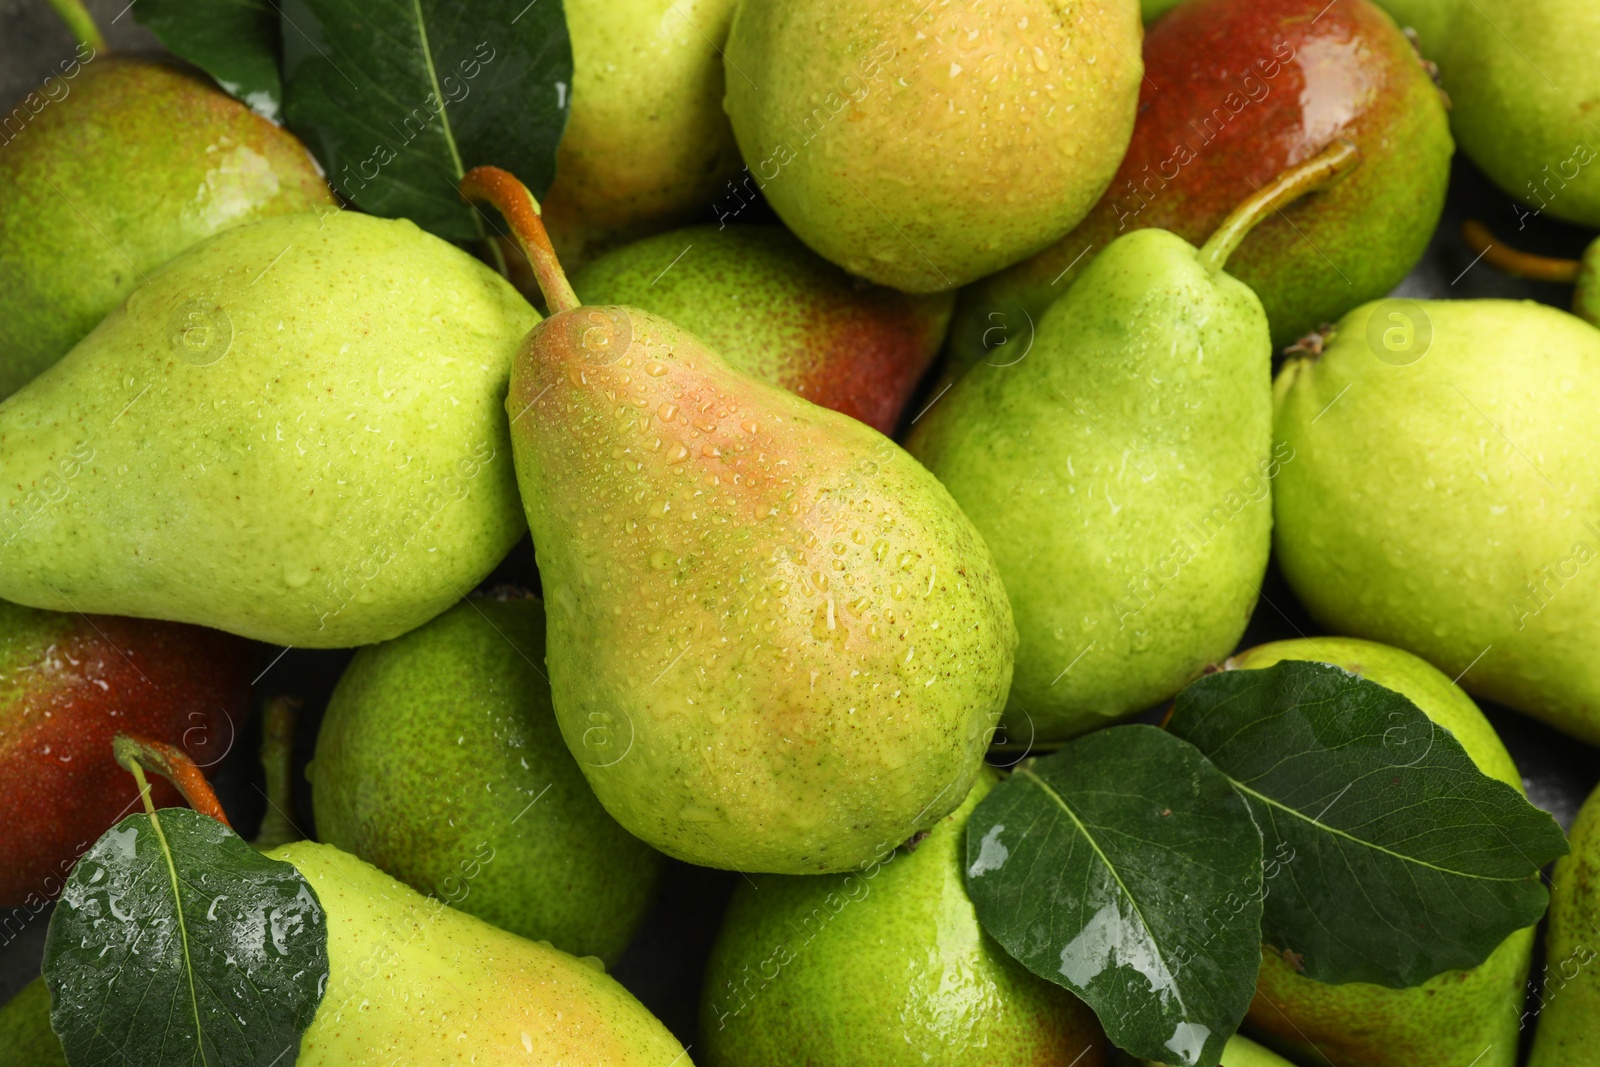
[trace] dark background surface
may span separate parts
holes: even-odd
[[[740,875],[671,862],[658,898],[635,942],[612,972],[685,1042],[694,1044],[701,975],[725,903]],[[1534,218],[1518,233],[1519,218],[1512,201],[1497,190],[1463,157],[1457,156],[1446,216],[1426,256],[1395,294],[1418,299],[1529,298],[1566,308],[1572,295],[1568,287],[1520,282],[1477,263],[1459,235],[1461,221],[1476,217],[1525,250],[1577,258],[1594,235],[1588,231]],[[1600,752],[1510,710],[1482,705],[1519,765],[1531,799],[1568,827],[1584,799],[1600,778]],[[74,42],[43,0],[0,0],[0,102],[7,110],[74,50]],[[290,694],[305,701],[296,741],[296,768],[310,761],[322,710],[352,652],[291,650],[275,660],[277,649],[268,649],[257,689],[257,704],[270,697]],[[266,807],[255,753],[259,743],[259,714],[242,734],[217,776],[218,793],[235,824],[248,839]],[[1247,648],[1266,641],[1321,634],[1274,568],[1268,574],[1256,613],[1240,647]],[[0,1002],[37,975],[48,915],[47,909],[0,951]],[[88,6],[116,52],[155,51],[156,40],[133,20],[126,0],[88,0]],[[514,584],[538,588],[531,543],[524,541],[484,585]],[[309,785],[297,774],[295,823],[313,837]],[[767,212],[747,212],[739,221],[774,222]],[[918,397],[907,409],[915,413],[925,401]]]

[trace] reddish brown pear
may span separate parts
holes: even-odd
[[[139,802],[137,789],[113,757],[112,736],[135,732],[183,749],[203,768],[216,767],[231,747],[249,709],[251,671],[258,645],[219,632],[180,624],[40,611],[0,602],[0,824],[6,828],[0,844],[0,907],[39,907],[56,895],[78,855]],[[177,793],[158,783],[156,801],[167,806],[178,802]]]
[[[861,423],[734,370],[700,340],[669,320],[626,306],[580,306],[548,245],[532,197],[506,173],[485,167],[467,174],[462,191],[498,206],[526,245],[553,313],[529,334],[514,363],[508,400],[515,465],[546,594],[548,671],[558,722],[598,798],[623,827],[664,852],[701,865],[780,873],[839,871],[872,861],[958,806],[977,773],[1010,684],[1016,634],[1005,593],[985,543],[938,480],[894,443]]]
[[[1042,314],[1111,240],[1134,229],[1162,228],[1198,246],[1233,208],[1284,171],[1339,141],[1351,141],[1361,152],[1361,169],[1325,195],[1287,208],[1257,228],[1229,261],[1229,272],[1256,291],[1267,313],[1274,345],[1280,348],[1367,301],[1383,296],[1402,280],[1424,251],[1442,213],[1453,149],[1442,99],[1413,47],[1389,17],[1366,0],[1189,0],[1164,15],[1147,29],[1144,52],[1146,72],[1132,143],[1108,191],[1077,229],[1036,256],[972,286],[961,296],[949,344],[955,373],[981,360],[1003,365],[1017,358]]]

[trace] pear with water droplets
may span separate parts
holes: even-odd
[[[1220,268],[1251,226],[1275,209],[1348,168],[1358,150],[1343,143],[1281,176],[1234,212],[1201,251],[1165,229],[1136,230],[1110,244],[1041,320],[1030,350],[1008,365],[975,365],[919,421],[908,447],[941,479],[986,537],[1007,585],[1021,637],[1005,730],[1010,741],[1062,740],[1167,699],[1234,647],[1249,619],[1268,560],[1271,523],[1270,482],[1288,457],[1271,449],[1270,335],[1262,304],[1250,289]]]
[[[554,313],[531,333],[514,363],[508,402],[515,462],[546,596],[549,678],[562,731],[602,803],[625,828],[662,851],[699,865],[780,873],[814,873],[854,867],[929,826],[960,803],[977,772],[1009,686],[1016,636],[1006,596],[982,539],[942,486],[898,446],[869,427],[734,370],[693,336],[666,320],[626,306],[579,306],[545,241],[531,198],[509,175],[486,167],[468,175],[464,190],[499,207],[523,238]]]
[[[341,213],[289,215],[227,230],[173,258],[54,366],[0,404],[0,597],[29,607],[187,621],[274,643],[304,647],[349,647],[393,638],[435,617],[482,580],[522,534],[502,403],[515,345],[538,316],[506,282],[462,251],[404,221]]]

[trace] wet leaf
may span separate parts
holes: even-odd
[[[1568,850],[1559,826],[1511,787],[1480,772],[1456,739],[1401,694],[1327,664],[1288,661],[1263,670],[1224,671],[1199,679],[1179,695],[1169,730],[1202,750],[1247,798],[1269,852],[1289,855],[1264,902],[1263,941],[1299,960],[1307,976],[1326,982],[1360,981],[1394,987],[1415,986],[1444,971],[1476,967],[1512,932],[1539,921],[1548,899],[1537,869]]]
[[[476,165],[496,165],[514,173],[539,197],[553,178],[556,147],[565,128],[571,93],[572,57],[561,0],[284,0],[281,7],[287,123],[312,149],[337,191],[366,212],[387,217],[407,217],[436,235],[450,239],[474,239],[489,231],[484,217],[460,198],[455,187],[464,173]]]
[[[1024,764],[978,805],[967,827],[967,887],[983,926],[1008,952],[1035,973],[1074,992],[1093,1008],[1114,1043],[1137,1056],[1175,1064],[1214,1065],[1251,1003],[1260,956],[1262,843],[1245,804],[1223,776],[1193,747],[1154,727],[1131,725],[1089,734],[1048,757]]]
[[[280,48],[278,12],[267,0],[141,0],[132,6],[133,19],[152,31],[171,52],[209,73],[225,91],[268,119],[281,122],[282,88],[279,70]]]
[[[76,865],[49,923],[43,970],[54,1001],[51,1022],[73,1067],[137,1064],[141,1067],[205,1064],[248,1067],[292,1064],[323,994],[329,971],[325,915],[311,886],[290,863],[265,858],[217,820],[180,808],[127,817],[106,833]]]

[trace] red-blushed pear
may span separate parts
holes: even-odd
[[[627,306],[580,306],[551,250],[531,195],[505,171],[479,167],[461,183],[468,198],[494,203],[509,220],[538,272],[553,315],[530,333],[514,362],[507,405],[519,483],[538,558],[547,608],[547,661],[555,710],[567,741],[604,806],[625,828],[662,851],[694,863],[749,871],[816,873],[853,868],[932,824],[960,803],[978,770],[1009,686],[1016,636],[1004,590],[982,539],[942,486],[897,445],[863,424],[739,372],[673,322]]]
[[[572,279],[574,290],[587,303],[632,305],[675,322],[706,342],[734,368],[864,422],[892,436],[910,395],[942,345],[953,306],[953,294],[911,295],[858,281],[812,252],[782,226],[715,227],[707,225],[662,234],[613,251],[578,272]]]
[[[962,294],[951,333],[952,374],[980,361],[1003,364],[1016,356],[1045,310],[1113,239],[1136,229],[1162,227],[1198,245],[1241,202],[1285,169],[1314,156],[1335,141],[1348,140],[1362,151],[1362,168],[1327,194],[1288,208],[1256,229],[1229,261],[1229,271],[1256,292],[1266,311],[1275,347],[1281,348],[1368,300],[1390,293],[1424,253],[1443,209],[1453,149],[1442,99],[1412,46],[1389,17],[1364,0],[1189,0],[1152,23],[1145,41],[1145,78],[1133,140],[1109,189],[1077,229],[1034,257],[972,286]]]
[[[32,610],[0,601],[0,826],[0,907],[39,907],[56,895],[80,853],[138,803],[138,791],[112,757],[110,742],[115,733],[134,731],[186,748],[198,764],[214,767],[227,753],[249,710],[250,681],[257,645],[219,632],[185,625]],[[177,795],[162,783],[157,794],[160,803],[174,804]]]

